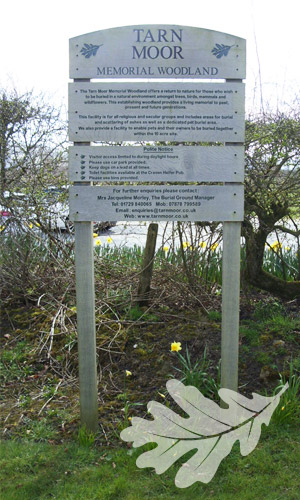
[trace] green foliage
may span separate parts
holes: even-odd
[[[46,291],[51,290],[51,283],[59,286],[59,294],[68,284],[68,279],[71,274],[66,272],[74,265],[73,242],[71,238],[61,239],[53,239],[53,234],[44,234],[40,227],[29,222],[23,225],[12,224],[1,233],[0,250],[0,264],[3,270],[0,283],[3,297],[29,302],[36,301]],[[154,268],[155,272],[176,272],[177,278],[182,282],[193,283],[217,294],[222,282],[222,252],[220,248],[197,247],[187,244],[182,253],[181,248],[169,249],[167,253],[160,249],[156,254]],[[124,268],[132,278],[132,273],[138,273],[142,263],[142,248],[137,246],[120,248],[112,245],[95,246],[95,277],[105,285],[116,276],[116,283],[120,283],[119,274]],[[107,298],[111,298],[120,311],[129,313],[129,320],[137,321],[140,317],[145,318],[134,306],[129,306],[132,300],[132,291],[133,280],[129,278],[127,287],[121,286],[108,287],[105,291]],[[275,300],[272,304],[257,304],[257,319],[277,313],[281,313],[280,303]],[[270,254],[275,255],[274,260],[279,258],[276,252],[271,252],[265,249],[266,269],[275,276],[282,277],[282,271],[266,266],[270,260]],[[298,257],[293,247],[287,254],[296,261]],[[245,248],[241,248],[242,267],[245,261]],[[150,317],[148,321],[156,321],[156,317]],[[287,279],[292,279],[292,275],[287,273]]]
[[[95,441],[95,433],[91,432],[93,431],[88,431],[85,425],[84,425],[80,427],[78,433],[78,441],[80,445],[86,447],[92,447]]]
[[[119,438],[119,434],[121,431],[129,426],[129,421],[131,417],[129,416],[130,410],[130,409],[136,407],[144,405],[142,404],[144,403],[136,402],[130,402],[129,397],[126,386],[127,384],[127,377],[131,377],[131,372],[127,370],[126,369],[124,373],[123,384],[123,392],[117,395],[117,399],[123,401],[124,403],[124,407],[122,410],[124,413],[124,417],[122,420],[118,420],[118,425],[117,427],[118,431],[116,435],[117,438]]]
[[[275,396],[285,385],[288,381],[289,387],[283,394],[280,399],[280,403],[276,409],[272,417],[273,421],[280,425],[283,422],[288,423],[299,420],[300,416],[300,370],[296,368],[292,360],[289,364],[289,375],[287,376],[280,373],[280,382],[274,391]],[[299,358],[297,364],[295,365],[299,365]]]
[[[55,440],[58,436],[58,430],[53,427],[46,416],[42,418],[37,420],[35,420],[29,417],[24,417],[24,422],[25,426],[22,428],[22,432],[21,437],[26,438],[27,440],[39,442],[46,442],[49,440]]]
[[[275,314],[277,315],[272,316],[268,322],[268,328],[271,333],[276,334],[280,334],[286,340],[296,340],[297,336],[295,332],[300,326],[300,318],[292,318],[286,315]]]
[[[123,288],[121,282],[119,287],[116,289],[108,289],[107,292],[107,297],[109,301],[113,303],[116,309],[120,311],[125,311],[125,313],[128,308],[128,304],[132,303],[131,302],[131,297],[130,290],[127,288]]]
[[[293,367],[295,371],[300,373],[300,356],[299,356],[295,358],[294,357],[292,364],[293,362]]]
[[[212,321],[220,322],[222,318],[222,313],[219,311],[215,311],[211,310],[213,311],[209,311],[208,315],[208,319]]]
[[[272,363],[272,356],[271,354],[264,351],[262,351],[257,353],[256,353],[255,357],[256,357],[257,362],[261,363],[263,365],[267,365],[271,363]]]
[[[64,290],[68,284],[69,278],[67,271],[73,264],[73,256],[72,243],[57,239],[52,234],[46,235],[38,227],[28,223],[23,225],[19,222],[14,221],[9,226],[0,236],[0,266],[2,270],[0,280],[0,287],[2,291],[2,300],[14,303],[23,302],[28,303],[36,302],[41,295],[51,290],[55,291],[56,297]]]
[[[159,267],[164,263],[168,263],[178,267],[182,266],[183,258],[185,265],[185,270],[191,274],[195,279],[199,279],[204,283],[221,283],[222,267],[222,252],[218,247],[218,245],[209,247],[204,247],[188,244],[188,242],[184,242],[183,248],[177,248],[172,251],[165,252],[161,248],[157,254],[157,258],[155,262],[155,267]]]
[[[261,321],[269,319],[276,315],[276,316],[284,314],[285,312],[284,306],[280,302],[275,299],[272,299],[268,300],[262,300],[258,301],[255,305],[255,309],[253,315],[253,319],[258,320],[256,321]]]
[[[282,243],[281,245],[278,241],[276,245],[276,243],[267,247],[264,253],[263,269],[273,275],[284,280],[289,281],[297,280],[299,276],[299,260],[298,255],[299,249],[295,245],[282,247]]]
[[[154,314],[150,312],[148,312],[142,309],[137,305],[136,305],[129,307],[127,310],[127,315],[130,321],[136,321],[141,320],[145,321],[149,321],[153,322],[154,321],[158,321],[159,318]]]
[[[218,397],[218,391],[220,387],[220,370],[218,370],[218,381],[215,380],[208,372],[211,366],[211,362],[207,358],[205,347],[202,358],[196,361],[196,362],[193,366],[188,349],[187,347],[185,357],[179,352],[177,352],[180,364],[180,367],[173,367],[181,376],[180,381],[186,385],[191,385],[196,387],[206,397],[217,399]]]
[[[134,408],[145,405],[142,403],[129,401],[127,393],[122,393],[117,396],[117,399],[120,399],[124,401],[124,408],[121,410],[124,412],[123,419],[118,419],[117,429],[116,436],[118,438],[121,431],[126,428],[130,425],[130,418],[131,420],[130,411],[133,407]]]
[[[117,266],[121,266],[133,268],[138,268],[142,264],[142,260],[143,254],[141,246],[135,245],[132,247],[121,247],[106,245],[102,245],[95,246],[95,255],[100,258],[109,260],[110,263],[116,263]],[[102,241],[101,238],[100,236],[100,241]]]
[[[33,373],[34,369],[30,362],[30,346],[24,341],[20,341],[13,347],[4,349],[1,353],[0,364],[0,381],[7,383],[11,381],[24,379]]]
[[[26,394],[21,394],[18,402],[20,407],[26,409],[24,408],[29,408],[32,402],[32,399],[30,395]]]
[[[133,321],[139,320],[142,316],[143,316],[144,312],[137,304],[136,306],[130,307],[127,312],[128,318]]]
[[[246,338],[248,343],[252,346],[256,346],[259,345],[260,334],[261,334],[259,329],[254,325],[252,325],[244,324],[240,326],[240,334],[241,336]]]

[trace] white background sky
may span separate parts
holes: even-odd
[[[52,0],[48,2],[33,0],[5,1],[1,8],[0,32],[1,60],[0,87],[9,88],[15,87],[19,92],[33,89],[36,93],[45,92],[56,103],[62,102],[67,107],[68,57],[68,38],[98,30],[121,26],[144,24],[174,24],[211,29],[239,36],[247,39],[247,111],[260,104],[260,69],[264,103],[271,102],[273,107],[282,102],[288,102],[291,106],[300,89],[300,60],[299,56],[300,36],[300,0],[182,0],[152,0],[148,1],[134,0],[121,1],[81,0]]]

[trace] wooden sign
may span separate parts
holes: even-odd
[[[226,79],[230,78],[242,79],[246,76],[245,53],[245,40],[235,36],[220,32],[200,28],[172,25],[140,25],[108,29],[86,34],[70,39],[70,78],[95,78],[99,79],[108,78],[112,79],[127,78],[133,79],[138,78]]]
[[[82,35],[70,40],[70,78],[76,80],[69,84],[69,139],[77,144],[70,148],[70,180],[77,183],[70,190],[70,219],[74,221],[80,393],[81,420],[88,430],[98,432],[97,403],[97,376],[92,221],[101,220],[132,221],[223,221],[221,386],[237,391],[238,385],[240,240],[244,206],[243,169],[243,149],[245,121],[245,90],[243,80],[246,75],[246,41],[236,36],[205,29],[174,25],[140,25],[108,29]],[[152,143],[144,146],[95,146],[91,142],[111,143],[125,141]],[[159,146],[160,141],[210,143],[206,146],[169,145]],[[173,184],[138,185],[138,182],[169,182]],[[176,182],[214,183],[210,185],[174,184]],[[111,186],[91,186],[98,182],[119,183]],[[93,78],[101,81],[90,82]],[[117,79],[127,79],[121,83]]]
[[[244,150],[242,146],[233,147],[227,146],[220,147],[216,146],[151,146],[94,146],[86,147],[74,146],[69,148],[69,171],[70,181],[79,182],[85,181],[100,182],[109,182],[120,181],[129,182],[146,181],[151,182],[155,181],[160,182],[166,181],[171,182],[189,182],[201,180],[205,182],[243,182],[244,178],[243,160]]]
[[[176,141],[198,141],[243,142],[245,125],[244,116],[245,89],[243,83],[225,83],[221,84],[205,83],[167,83],[117,83],[113,85],[106,83],[77,82],[69,84],[69,138],[73,141],[112,141],[135,140]]]
[[[118,220],[144,221],[148,220],[169,221],[239,221],[243,220],[243,208],[244,204],[243,193],[243,185],[213,186],[188,185],[170,186],[149,185],[147,186],[119,186],[99,187],[75,186],[70,188],[70,217],[72,221],[109,220]]]

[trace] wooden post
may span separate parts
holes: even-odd
[[[143,263],[139,283],[137,295],[137,301],[140,306],[148,305],[149,301],[149,296],[152,276],[154,259],[156,244],[158,228],[158,223],[151,223],[148,228],[146,244],[144,251]]]
[[[221,387],[231,389],[237,392],[238,386],[238,357],[239,335],[239,307],[240,285],[240,248],[241,222],[224,222],[223,227],[223,249],[222,272],[222,327],[221,350]]]
[[[241,249],[240,245],[241,233],[241,222],[223,222],[223,248],[222,271],[222,320],[221,343],[221,387],[233,390],[238,392],[238,372],[239,350],[239,319],[240,297],[240,269]],[[226,142],[225,145],[232,146],[236,146],[243,145],[243,143]],[[241,83],[241,79],[226,79],[226,82]],[[225,405],[221,399],[221,406]]]
[[[96,432],[98,428],[97,382],[96,351],[95,316],[94,268],[93,245],[93,226],[92,222],[75,222],[75,257],[76,279],[77,315],[79,366],[80,406],[81,423],[90,431]]]
[[[93,224],[90,220],[89,222],[75,222],[75,257],[76,291],[77,323],[79,365],[80,412],[81,420],[81,424],[85,426],[88,431],[96,432],[98,429],[98,407],[97,400],[98,396],[97,379],[96,342],[95,313],[94,263],[93,232]],[[89,146],[91,142],[78,142],[73,145],[81,146],[84,153],[84,147]],[[76,182],[75,185],[91,186],[92,182]],[[91,79],[74,79],[74,82],[89,82]]]

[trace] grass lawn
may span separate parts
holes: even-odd
[[[263,425],[261,438],[255,450],[249,456],[241,457],[239,449],[239,442],[235,444],[231,453],[223,461],[211,482],[207,484],[197,483],[185,489],[179,489],[174,484],[174,477],[180,465],[175,465],[159,477],[152,469],[140,469],[136,467],[135,461],[141,450],[126,449],[122,444],[119,449],[93,446],[81,446],[74,442],[61,445],[28,441],[7,440],[1,442],[0,474],[1,482],[1,499],[6,500],[33,500],[37,499],[86,500],[128,500],[159,499],[166,500],[176,498],[184,500],[202,499],[235,500],[250,500],[258,499],[271,500],[288,499],[295,500],[300,499],[300,444],[299,425],[273,424],[267,428]]]

